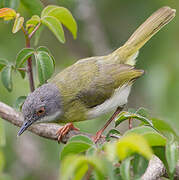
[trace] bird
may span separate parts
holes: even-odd
[[[125,104],[127,104],[132,85],[136,80],[144,74],[144,70],[135,68],[136,60],[140,48],[155,34],[164,26],[170,22],[175,16],[176,10],[166,6],[164,6],[153,13],[130,37],[125,44],[108,55],[91,57],[79,60],[75,63],[60,72],[54,77],[48,80],[48,82],[38,88],[33,92],[28,95],[22,107],[22,112],[24,119],[24,121],[18,133],[18,137],[30,126],[33,124],[46,122],[65,123],[65,125],[57,131],[58,141],[59,141],[71,130],[80,130],[72,124],[75,122],[93,119],[109,112],[115,111],[111,118],[107,122],[103,128],[99,130],[93,138],[93,142],[97,142],[105,129],[110,123],[119,113],[123,108]]]

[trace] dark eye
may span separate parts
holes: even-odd
[[[45,113],[45,109],[46,108],[42,107],[37,111],[37,115],[39,116]]]

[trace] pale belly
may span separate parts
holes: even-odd
[[[125,85],[120,88],[116,89],[112,97],[104,102],[104,103],[99,105],[95,107],[89,111],[87,117],[89,118],[87,119],[92,119],[102,115],[106,113],[110,112],[116,109],[117,107],[125,105],[127,103],[129,94],[130,94],[131,87],[132,85],[125,86],[127,85]]]

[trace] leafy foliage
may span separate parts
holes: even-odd
[[[18,71],[23,79],[25,75],[29,70],[32,71],[32,69],[28,67],[32,65],[32,56],[36,55],[35,56],[37,72],[38,72],[38,77],[40,85],[46,82],[51,77],[54,72],[55,64],[55,60],[48,49],[45,47],[39,47],[36,51],[30,47],[30,40],[36,31],[35,45],[37,43],[43,28],[42,24],[48,27],[54,34],[59,41],[63,43],[65,42],[65,37],[63,29],[62,24],[71,32],[74,38],[76,38],[77,30],[77,25],[75,20],[69,10],[65,9],[67,8],[51,5],[50,5],[43,9],[42,4],[37,0],[27,1],[29,0],[21,0],[21,3],[29,10],[32,17],[26,21],[26,25],[24,28],[24,18],[18,13],[14,10],[10,8],[4,8],[0,9],[0,18],[2,18],[6,21],[15,19],[12,31],[13,33],[17,33],[21,29],[24,33],[26,41],[26,48],[23,48],[17,55],[15,65],[11,64],[7,61],[3,59],[0,59],[0,73],[2,70],[2,82],[4,86],[8,91],[12,91],[13,86],[12,79],[12,72]],[[24,67],[27,66],[27,68]]]
[[[171,178],[173,178],[174,173],[179,154],[178,151],[178,143],[174,139],[175,134],[171,136],[171,129],[173,131],[170,126],[165,126],[165,133],[167,130],[170,136],[165,136],[157,129],[163,129],[158,124],[155,128],[155,123],[153,124],[148,114],[141,108],[135,112],[135,116],[131,115],[135,118],[138,117],[141,119],[149,118],[147,120],[141,121],[146,123],[145,125],[141,125],[128,130],[122,135],[120,132],[115,129],[110,130],[107,134],[108,138],[107,139],[109,142],[106,141],[104,144],[98,145],[94,144],[88,137],[79,135],[72,137],[64,147],[60,155],[62,163],[61,161],[62,166],[60,170],[61,174],[60,179],[68,179],[78,177],[76,178],[81,179],[86,175],[84,174],[90,173],[90,179],[103,179],[108,177],[110,179],[120,179],[125,180],[136,179],[134,180],[140,179],[145,172],[148,166],[149,161],[154,154],[160,158],[164,163],[168,171]],[[101,176],[97,176],[95,167],[100,167],[100,166],[104,168],[98,168],[98,171],[100,171]],[[90,159],[95,157],[96,160],[91,164],[87,161]],[[130,117],[131,113],[129,111],[126,117]],[[72,164],[67,162],[73,162]],[[118,136],[113,136],[113,134]],[[163,127],[163,124],[160,125]]]

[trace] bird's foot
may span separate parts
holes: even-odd
[[[74,130],[79,131],[79,129],[75,127],[74,126],[72,123],[67,123],[66,125],[62,127],[57,131],[56,135],[58,135],[58,141],[59,143],[63,140],[62,139],[64,135],[65,137],[66,133],[67,135],[70,130]]]
[[[95,143],[97,143],[100,138],[104,138],[106,137],[102,135],[103,131],[104,130],[101,130],[97,132],[95,136],[92,137],[92,141]]]

